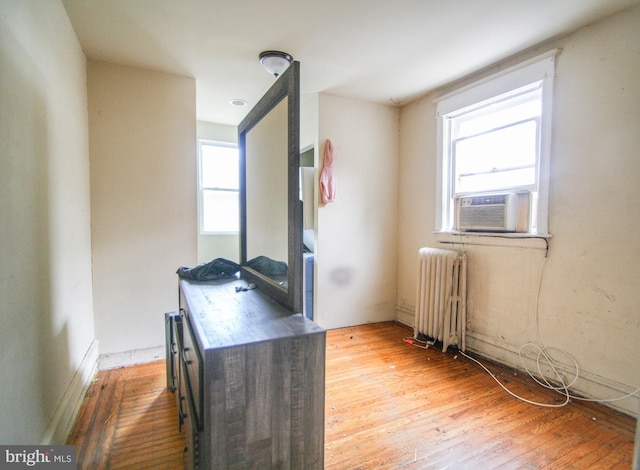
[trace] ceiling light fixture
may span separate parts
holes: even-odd
[[[259,55],[260,62],[266,71],[277,77],[286,70],[293,60],[293,57],[289,54],[284,52],[271,50],[262,52]]]

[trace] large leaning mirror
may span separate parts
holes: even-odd
[[[238,127],[238,142],[240,154],[240,254],[243,276],[276,300],[295,312],[302,312],[302,211],[299,190],[299,63],[294,61],[248,114]]]

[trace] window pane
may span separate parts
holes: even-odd
[[[203,203],[202,212],[203,214],[202,227],[203,232],[239,232],[239,193],[234,191],[225,191],[205,190],[203,193]]]
[[[239,158],[237,148],[202,144],[201,149],[201,183],[203,188],[215,188],[238,189],[239,185]]]
[[[541,115],[541,94],[539,89],[535,91],[504,102],[484,107],[477,111],[466,114],[456,119],[456,134],[454,138],[460,138],[467,137],[481,133],[516,122],[537,118]]]
[[[482,174],[476,174],[460,177],[457,183],[457,193],[481,192],[485,192],[518,187],[530,186],[535,179],[535,168],[532,167],[492,173]]]
[[[455,170],[454,175],[455,193],[475,191],[486,191],[531,185],[535,185],[535,171],[537,148],[537,121],[528,121],[519,124],[454,142],[454,162]]]

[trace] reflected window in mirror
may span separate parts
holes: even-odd
[[[237,146],[234,144],[204,140],[198,140],[199,166],[199,224],[201,233],[205,234],[226,233],[239,233],[239,154]]]

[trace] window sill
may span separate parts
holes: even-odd
[[[237,231],[210,231],[206,232],[201,230],[200,235],[203,236],[239,236],[239,232]]]
[[[449,231],[443,232],[438,231],[434,232],[437,242],[445,244],[492,246],[515,248],[537,249],[541,250],[548,251],[549,241],[551,234],[511,233],[467,232]]]

